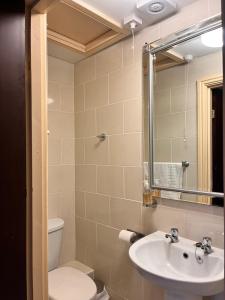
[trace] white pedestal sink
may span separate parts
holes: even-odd
[[[195,241],[185,239],[180,237],[178,243],[171,243],[170,240],[165,238],[165,232],[158,231],[139,240],[132,245],[129,250],[129,256],[135,266],[144,277],[151,280],[165,289],[165,300],[201,300],[203,296],[210,296],[222,293],[224,288],[224,250],[213,247],[213,253],[205,256],[202,250],[198,248],[196,253]],[[202,259],[201,263],[197,260],[196,256]]]

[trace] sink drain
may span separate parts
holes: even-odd
[[[188,259],[189,255],[188,254],[184,252],[183,255],[184,258],[187,259]]]

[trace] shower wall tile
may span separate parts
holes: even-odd
[[[49,131],[48,140],[48,211],[48,218],[54,218],[59,217],[63,219],[65,224],[64,228],[60,263],[64,263],[75,258],[75,172],[74,141],[75,135],[74,122],[74,66],[61,60],[48,56],[48,99],[48,127]]]
[[[118,239],[120,229],[129,228],[148,234],[158,230],[169,231],[172,226],[179,227],[180,235],[194,239],[200,239],[202,234],[211,234],[216,246],[223,246],[223,217],[221,212],[215,211],[208,207],[190,204],[159,200],[159,206],[155,209],[142,207],[143,170],[141,157],[143,149],[142,138],[143,125],[142,102],[142,49],[145,42],[151,42],[209,16],[209,12],[217,9],[211,0],[199,0],[182,10],[177,14],[158,24],[150,26],[135,34],[134,49],[132,49],[133,42],[130,37],[77,64],[75,68],[75,109],[77,113],[75,117],[76,197],[76,258],[95,269],[95,277],[104,281],[112,300],[163,300],[164,290],[142,278],[135,270],[131,264],[128,254],[129,246]],[[161,118],[161,125],[158,124],[157,140],[155,152],[159,161],[171,161],[172,157],[178,159],[182,159],[184,132],[187,136],[185,159],[190,159],[191,163],[185,178],[185,184],[194,185],[197,167],[195,163],[196,158],[189,146],[194,142],[196,125],[196,94],[192,89],[196,87],[193,78],[187,76],[187,70],[180,66],[169,74],[158,74],[157,80],[163,80],[165,88],[157,88],[157,111],[156,122]],[[96,135],[106,132],[107,136],[105,142],[99,142]],[[220,71],[219,66],[210,66],[215,72]],[[195,72],[206,76],[195,65]],[[173,148],[177,150],[177,155],[172,152]],[[218,57],[213,61],[218,62]]]

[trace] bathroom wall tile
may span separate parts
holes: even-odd
[[[160,116],[156,118],[156,138],[159,139],[163,139],[173,137],[184,137],[185,127],[185,113],[183,112],[181,113],[172,114]]]
[[[49,56],[48,57],[48,80],[57,82],[61,84],[65,84],[72,85],[74,84],[74,65],[66,62],[62,60]]]
[[[102,166],[98,166],[97,171],[97,189],[98,193],[114,196],[119,197],[123,197],[124,195],[123,180],[123,169],[122,167]]]
[[[141,203],[123,199],[117,198],[111,198],[110,205],[110,217],[111,225],[116,228],[121,229],[127,228],[139,231],[141,230]]]
[[[186,171],[187,173],[187,182],[186,186],[190,189],[198,189],[197,186],[197,181],[198,183],[197,176],[198,172],[197,171],[197,164],[193,164],[191,163],[187,169]]]
[[[172,144],[171,139],[158,139],[156,140],[155,141],[155,152],[154,150],[155,161],[162,162],[167,162],[171,161],[172,155]]]
[[[76,190],[80,191],[95,192],[96,192],[96,166],[92,165],[77,165],[75,168],[76,180],[75,185],[76,183]]]
[[[155,114],[158,115],[166,114],[170,113],[171,109],[171,93],[170,88],[166,88],[168,89],[162,89],[156,90],[154,94],[155,100]]]
[[[61,111],[68,112],[74,112],[74,87],[70,85],[64,85],[62,86],[61,87]]]
[[[108,104],[108,76],[102,76],[104,77],[100,77],[93,81],[86,83],[85,88],[85,109],[91,109]]]
[[[142,201],[143,187],[143,168],[141,167],[126,167],[124,168],[125,180],[125,196],[127,199],[131,199],[139,201]]]
[[[185,142],[183,138],[177,138],[172,140],[172,161],[175,162],[181,162],[182,160],[186,160],[193,163],[197,161],[197,147],[196,143],[197,143],[196,137],[192,138],[187,138]]]
[[[64,221],[64,228],[62,241],[62,245],[60,257],[60,264],[63,264],[74,259],[75,255],[75,237],[74,233],[75,223],[75,206],[74,208],[75,201],[74,192],[67,192],[67,191],[62,194],[60,203],[59,204],[59,217],[63,219]]]
[[[49,81],[48,84],[48,110],[53,110],[51,111],[58,110],[60,109],[61,98],[60,100],[60,85],[58,83]]]
[[[95,56],[91,56],[93,57],[90,57],[81,61],[75,65],[75,84],[76,86],[82,83],[90,81],[95,79]]]
[[[56,138],[51,138],[53,137],[49,136],[48,143],[48,163],[51,164],[59,164],[61,161],[61,143],[60,139]]]
[[[75,194],[75,215],[81,217],[85,217],[85,192],[76,191]]]
[[[123,131],[123,106],[121,103],[117,104],[110,105],[97,109],[96,113],[97,123],[97,130],[98,134],[104,132],[108,134],[115,134],[122,133]]]
[[[95,223],[88,220],[82,218],[76,217],[76,234],[77,244],[78,244],[82,245],[84,250],[86,251],[87,247],[88,248],[92,249],[96,247],[96,225]]]
[[[190,110],[186,112],[186,133],[187,137],[192,137],[197,136],[197,111],[195,110]]]
[[[222,13],[221,12],[221,0],[208,0],[209,6],[209,11],[210,15],[214,15]]]
[[[76,164],[83,164],[85,160],[85,146],[84,139],[82,138],[80,139],[75,139],[75,160]]]
[[[52,136],[54,138],[74,138],[74,114],[70,113],[61,112],[55,111],[49,111],[48,114],[48,125],[50,132],[50,136]]]
[[[160,230],[165,232],[169,232],[172,227],[175,227],[179,229],[180,235],[186,236],[186,214],[185,210],[181,209],[172,208],[167,206],[159,205],[156,209],[146,208],[142,207],[142,213],[143,231],[147,234],[149,234],[155,231]]]
[[[112,103],[120,102],[125,100],[134,99],[140,97],[141,95],[142,88],[141,79],[142,70],[141,65],[137,65],[135,64],[121,69],[112,73],[110,73],[109,78],[109,102]]]
[[[97,165],[107,164],[109,160],[108,157],[108,140],[107,138],[104,142],[100,142],[96,137],[92,138],[89,138],[85,139],[85,163],[90,164],[99,164]]]
[[[189,84],[188,87],[186,101],[186,110],[192,110],[196,111],[197,109],[197,104],[196,100],[197,96],[197,84],[195,83],[193,84]]]
[[[74,92],[75,111],[78,112],[84,111],[85,100],[84,99],[85,91],[84,84],[79,84],[81,85],[76,86]]]
[[[61,177],[61,167],[58,165],[49,165],[48,168],[48,192],[49,194],[60,193],[61,191],[60,185]]]
[[[86,217],[91,220],[97,222],[104,224],[109,224],[109,197],[107,196],[102,195],[98,194],[86,193],[85,200],[86,198]]]
[[[180,112],[185,111],[186,93],[187,93],[186,88],[185,86],[178,86],[180,87],[175,87],[171,89],[171,112]]]
[[[183,86],[185,83],[185,70],[183,66],[184,65],[180,65],[175,67],[158,72],[156,77],[155,81],[157,88],[159,88],[163,87],[163,89],[173,88],[174,87]]]
[[[122,47],[121,43],[118,43],[102,51],[96,55],[96,70],[97,76],[100,76],[113,71],[121,67],[122,65]]]
[[[137,100],[134,100],[128,101],[124,103],[124,130],[126,133],[129,132],[138,132],[142,131],[142,104],[141,99]]]
[[[74,191],[75,189],[75,178],[74,165],[63,165],[61,166],[60,167],[60,185],[59,189],[64,193]]]
[[[114,135],[109,137],[110,157],[110,162],[112,165],[133,166],[140,166],[141,164],[141,134],[139,133],[135,133],[131,134],[119,135]]]
[[[126,299],[134,300],[139,299],[143,299],[142,278],[140,274],[138,272],[131,264],[125,261],[127,260],[123,258],[121,261],[115,261],[115,262],[112,266],[110,279],[110,285],[109,285],[112,289],[117,291],[120,295]]]
[[[187,212],[187,237],[196,241],[201,241],[204,235],[205,236],[209,236],[212,238],[213,244],[216,247],[224,248],[224,218],[221,216],[217,216],[209,214],[196,212],[194,211],[190,211],[192,212]]]
[[[57,218],[59,213],[59,208],[60,194],[48,194],[48,218]]]
[[[69,164],[74,165],[75,163],[75,159],[74,154],[75,156],[74,146],[75,142],[74,139],[62,139],[62,163],[65,164]]]
[[[75,115],[75,134],[76,138],[85,137],[95,136],[96,134],[96,128],[95,113],[94,109],[89,111],[77,113]]]
[[[148,280],[143,278],[143,294],[144,292],[143,300],[148,300],[152,298],[152,299],[163,300],[164,298],[164,289],[161,288],[157,285]]]

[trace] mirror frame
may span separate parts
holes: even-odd
[[[180,31],[168,36],[167,38],[159,40],[154,43],[154,48],[152,45],[153,43],[146,44],[143,49],[143,55],[147,56],[147,67],[148,71],[147,86],[148,90],[147,92],[149,111],[148,110],[149,122],[149,139],[148,143],[149,159],[149,183],[150,189],[164,190],[169,191],[206,196],[213,197],[224,198],[224,193],[213,192],[203,191],[191,189],[175,188],[171,188],[163,186],[154,185],[154,170],[153,166],[154,160],[154,126],[153,122],[154,106],[154,95],[153,91],[154,81],[154,76],[153,63],[155,54],[164,50],[168,50],[174,46],[199,36],[204,33],[211,31],[218,28],[222,27],[221,15],[217,15]]]

